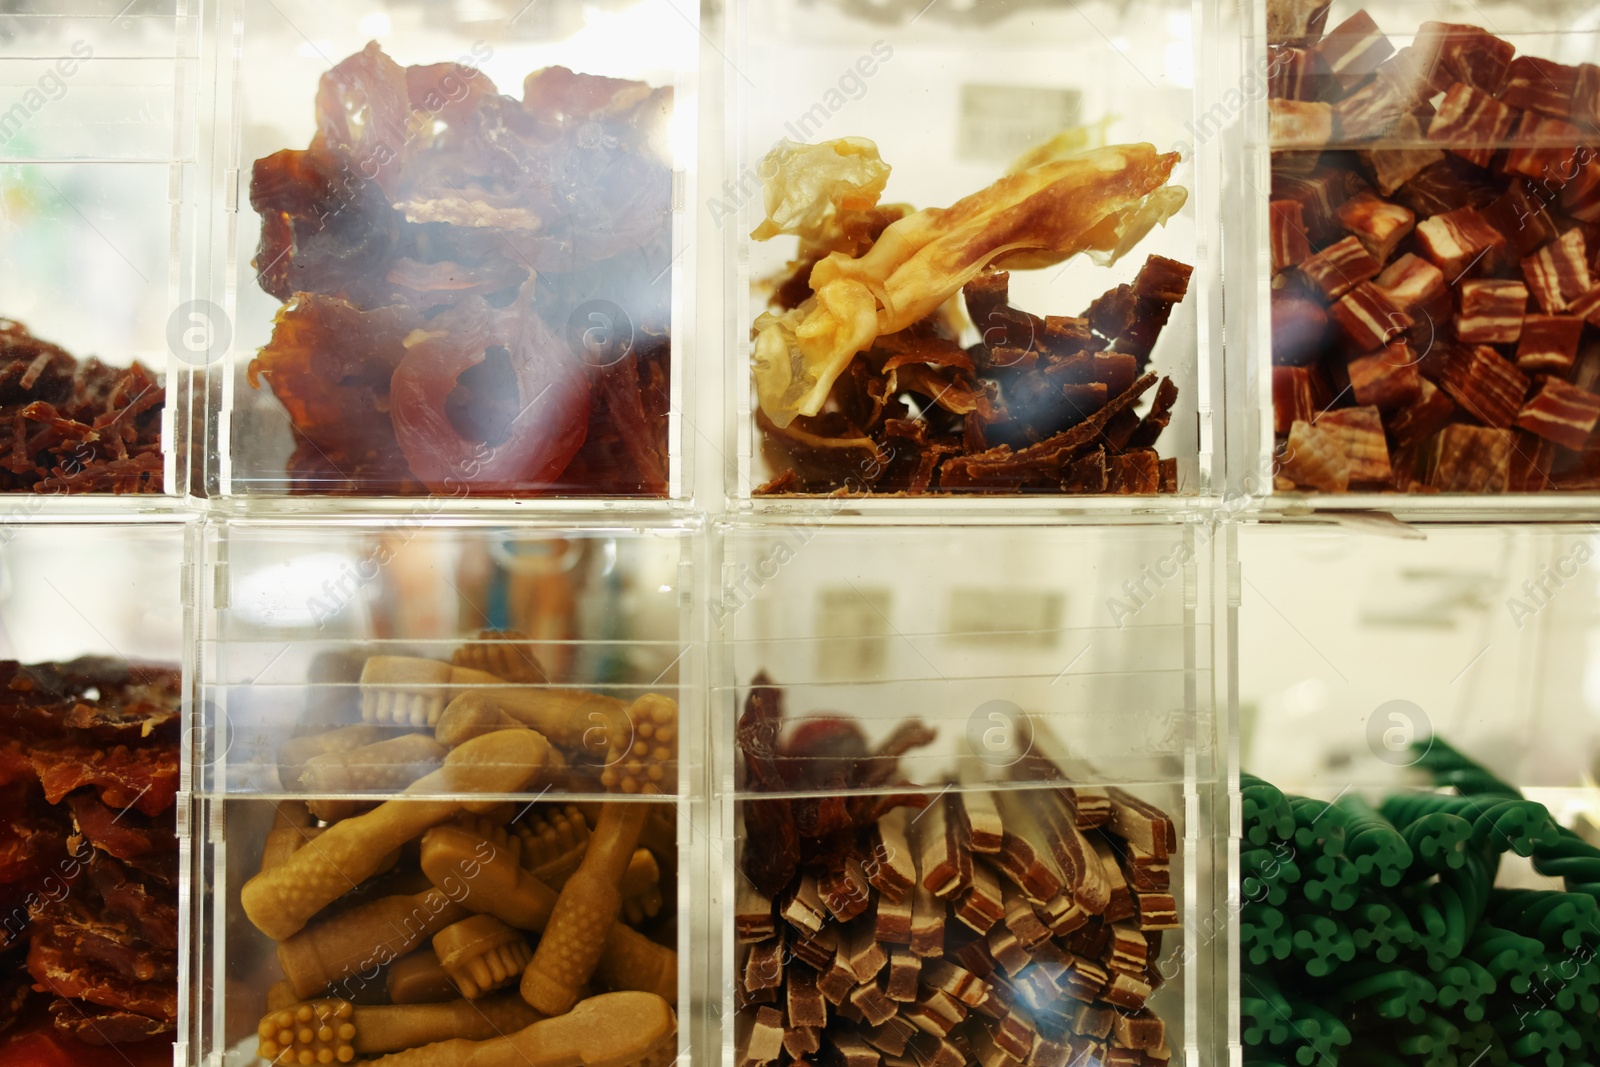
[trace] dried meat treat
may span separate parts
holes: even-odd
[[[1473,344],[1515,344],[1520,337],[1528,299],[1528,288],[1521,283],[1507,280],[1472,280],[1462,282],[1458,288],[1459,312],[1456,322],[1456,333],[1459,340]]]
[[[1504,490],[1508,479],[1512,439],[1510,431],[1462,424],[1453,424],[1444,427],[1425,444],[1419,460],[1424,482],[1435,489],[1445,492],[1499,492]]]
[[[1351,235],[1325,248],[1300,264],[1299,272],[1326,301],[1336,301],[1357,286],[1376,277],[1380,272],[1382,265],[1367,249],[1357,237]]]
[[[1341,86],[1347,90],[1355,86],[1376,70],[1381,63],[1394,53],[1393,47],[1367,12],[1361,9],[1329,32],[1317,46],[1316,51],[1323,64]]]
[[[1514,425],[1565,448],[1581,452],[1600,417],[1600,397],[1557,378],[1546,378],[1517,414]]]
[[[163,491],[162,416],[166,392],[154,374],[137,362],[125,370],[108,366],[93,357],[80,361],[59,347],[32,335],[22,323],[0,318],[0,491],[52,494],[89,493],[159,493]]]
[[[781,144],[769,154],[765,190],[768,218],[753,234],[761,240],[788,233],[801,239],[796,275],[776,285],[773,310],[757,319],[752,363],[763,457],[776,474],[756,491],[760,494],[917,494],[937,492],[1156,492],[1168,485],[1158,458],[1154,477],[1147,454],[1171,419],[1175,395],[1159,396],[1142,419],[1137,388],[1175,305],[1185,300],[1192,268],[1161,256],[1149,257],[1132,283],[1115,287],[1077,316],[1032,314],[1009,304],[1009,269],[1042,268],[1086,250],[1113,262],[1181,206],[1187,193],[1165,184],[1174,161],[1145,145],[1118,146],[1081,158],[1048,151],[1030,155],[1002,180],[948,208],[902,214],[858,241],[857,215],[873,214],[888,173],[870,140],[846,138],[817,145]],[[961,289],[973,330],[966,338],[941,305]]]
[[[286,472],[291,492],[474,495],[664,495],[668,396],[668,287],[655,284],[670,266],[671,167],[658,148],[671,111],[671,90],[549,67],[527,77],[521,101],[500,95],[483,72],[463,63],[401,68],[372,43],[325,74],[315,100],[319,131],[307,150],[286,149],[254,162],[249,199],[263,221],[255,263],[260,286],[283,303],[271,340],[249,367],[251,385],[270,388],[290,418],[296,444]]]

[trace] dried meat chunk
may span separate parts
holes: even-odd
[[[1391,413],[1412,404],[1419,397],[1423,381],[1417,368],[1418,360],[1413,350],[1402,341],[1370,354],[1351,360],[1346,369],[1353,395],[1359,405],[1374,407],[1386,413]]]
[[[1448,304],[1447,287],[1443,273],[1434,265],[1409,252],[1393,261],[1373,282],[1397,309],[1408,314],[1414,313],[1418,310],[1437,306],[1442,297]]]
[[[1582,230],[1575,228],[1522,260],[1523,276],[1545,315],[1556,315],[1566,310],[1571,302],[1592,288],[1585,240]]]
[[[1504,236],[1518,256],[1526,257],[1546,243],[1557,238],[1558,230],[1548,210],[1548,198],[1537,191],[1537,187],[1532,182],[1514,178],[1500,196],[1482,209],[1485,220]]]
[[[59,803],[73,790],[86,786],[94,787],[104,804],[118,808],[132,807],[147,815],[158,815],[170,809],[176,797],[179,767],[176,747],[141,748],[120,744],[106,751],[90,745],[51,743],[36,746],[30,755],[49,804]]]
[[[1302,203],[1294,200],[1271,201],[1269,208],[1271,261],[1274,273],[1296,266],[1311,255],[1311,246],[1305,230]]]
[[[1288,44],[1305,45],[1314,44],[1322,35],[1331,0],[1271,0],[1266,6],[1266,26],[1269,40],[1275,44]]]
[[[1411,101],[1382,78],[1375,78],[1365,83],[1353,93],[1341,99],[1332,106],[1333,117],[1337,124],[1341,141],[1347,142],[1372,140],[1394,136],[1398,131],[1401,121],[1410,115]]]
[[[1424,255],[1442,270],[1448,284],[1455,285],[1470,271],[1490,271],[1497,265],[1505,250],[1506,238],[1489,224],[1475,208],[1465,207],[1423,220],[1416,228],[1418,246]]]
[[[1428,128],[1427,137],[1447,150],[1480,167],[1488,167],[1495,152],[1509,137],[1519,114],[1490,95],[1458,81],[1446,94]]]
[[[1312,363],[1322,355],[1329,330],[1328,313],[1320,303],[1289,290],[1273,290],[1271,301],[1272,361],[1275,366],[1301,366]]]
[[[1438,384],[1468,415],[1487,426],[1499,429],[1510,429],[1528,389],[1530,380],[1492,348],[1484,345],[1452,347],[1445,356]]]
[[[1314,245],[1326,244],[1337,237],[1338,230],[1335,210],[1352,196],[1361,191],[1361,181],[1349,171],[1334,167],[1321,167],[1306,176],[1274,172],[1271,194],[1272,201],[1293,200],[1301,203],[1303,220],[1308,236]]]
[[[1358,156],[1372,173],[1374,187],[1382,196],[1391,196],[1424,170],[1444,160],[1445,156],[1442,150],[1431,147],[1415,147],[1416,142],[1424,140],[1423,128],[1415,115],[1408,112],[1396,118],[1390,136],[1400,145],[1396,147],[1372,146],[1358,150]]]
[[[1393,46],[1381,32],[1371,16],[1363,9],[1355,13],[1325,35],[1316,48],[1317,54],[1324,65],[1344,89],[1349,90],[1371,74],[1395,52]]]
[[[1424,484],[1442,492],[1490,493],[1504,491],[1508,483],[1512,438],[1509,430],[1460,424],[1446,426],[1427,442],[1420,458]]]
[[[1459,340],[1472,344],[1514,344],[1520,338],[1529,295],[1527,287],[1520,282],[1505,280],[1468,280],[1459,286],[1460,311],[1456,321],[1456,332]]]
[[[1329,309],[1329,316],[1344,344],[1346,351],[1353,355],[1371,353],[1387,347],[1402,338],[1413,325],[1413,319],[1394,305],[1382,290],[1369,281],[1355,287]]]
[[[1588,440],[1600,415],[1600,396],[1553,377],[1547,377],[1538,383],[1538,388],[1518,413],[1515,420],[1515,426],[1565,448],[1580,452]]]
[[[1584,324],[1583,319],[1573,316],[1528,315],[1524,320],[1515,360],[1518,369],[1527,374],[1564,374],[1572,368],[1575,362]]]
[[[1587,149],[1579,147],[1583,133],[1569,122],[1531,112],[1524,112],[1517,123],[1513,147],[1509,148],[1501,167],[1506,173],[1546,182],[1565,174],[1572,174],[1580,164],[1578,158],[1581,152],[1587,159]]]
[[[1295,422],[1311,423],[1332,401],[1332,392],[1319,365],[1297,367],[1289,366],[1273,366],[1272,371],[1272,386],[1275,434],[1282,435],[1290,433]]]
[[[1413,42],[1421,63],[1430,68],[1436,63],[1457,80],[1483,93],[1494,95],[1500,92],[1505,83],[1515,50],[1513,45],[1476,26],[1426,21],[1419,28]]]
[[[1344,492],[1349,488],[1352,465],[1343,449],[1339,435],[1331,429],[1324,429],[1311,422],[1297,421],[1291,426],[1286,447],[1277,470],[1296,485],[1325,492]]]
[[[1427,378],[1419,380],[1419,390],[1416,398],[1392,416],[1387,428],[1397,448],[1404,449],[1419,444],[1447,425],[1455,414],[1456,406],[1451,397]]]
[[[1578,86],[1578,68],[1531,56],[1523,55],[1512,60],[1500,96],[1504,103],[1513,108],[1537,111],[1556,118],[1568,118],[1572,113],[1573,102]]]
[[[1334,108],[1330,104],[1313,101],[1281,100],[1273,98],[1268,101],[1270,143],[1274,149],[1320,149],[1331,142],[1334,136]]]
[[[1172,309],[1184,299],[1193,270],[1191,266],[1157,255],[1150,255],[1133,282],[1134,303],[1130,324],[1114,338],[1113,351],[1134,354],[1143,363],[1150,355],[1161,332],[1169,320]]]
[[[1402,240],[1412,232],[1415,222],[1415,215],[1404,206],[1383,200],[1368,191],[1346,201],[1336,212],[1339,223],[1362,243],[1372,257],[1382,264],[1387,263]]]
[[[1339,299],[1355,287],[1374,278],[1381,272],[1381,265],[1356,236],[1349,236],[1322,250],[1300,264],[1299,273],[1330,303]]]
[[[1363,406],[1326,412],[1317,418],[1315,425],[1325,435],[1330,435],[1337,448],[1342,452],[1348,465],[1349,484],[1367,484],[1387,482],[1391,476],[1390,462],[1381,414],[1376,406]]]
[[[1312,98],[1312,79],[1314,68],[1314,54],[1309,49],[1288,45],[1273,44],[1268,47],[1268,93],[1270,98],[1289,100],[1306,100]]]

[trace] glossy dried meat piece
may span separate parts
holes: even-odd
[[[1460,160],[1452,156],[1424,168],[1396,191],[1395,198],[1414,212],[1419,219],[1450,212],[1465,207],[1483,207],[1493,202],[1502,192],[1501,186],[1489,182]]]
[[[1268,72],[1269,97],[1286,100],[1305,100],[1313,98],[1314,53],[1307,48],[1275,44],[1268,47]]]
[[[1370,15],[1364,9],[1356,12],[1328,33],[1317,45],[1316,51],[1321,61],[1339,83],[1348,91],[1373,72],[1395,52],[1393,46],[1380,30]]]
[[[1325,244],[1337,238],[1338,230],[1335,212],[1338,207],[1361,190],[1363,184],[1357,176],[1344,169],[1329,167],[1322,167],[1306,176],[1274,172],[1271,193],[1271,201],[1294,200],[1301,204],[1304,224],[1313,245]]]
[[[1447,394],[1426,378],[1419,380],[1419,390],[1417,398],[1390,417],[1387,429],[1397,448],[1403,449],[1420,443],[1448,424],[1456,410],[1455,404]]]
[[[1272,386],[1275,434],[1281,435],[1289,434],[1295,421],[1310,423],[1332,402],[1332,394],[1320,365],[1302,367],[1274,366],[1272,370]]]
[[[1300,264],[1299,272],[1328,302],[1336,301],[1357,286],[1374,278],[1380,273],[1381,265],[1355,236],[1349,236],[1322,250]]]
[[[1276,273],[1297,265],[1311,255],[1311,246],[1304,227],[1303,208],[1300,202],[1292,200],[1271,201],[1269,208],[1270,242],[1272,270]]]
[[[1437,51],[1408,45],[1378,67],[1376,77],[1405,99],[1412,108],[1440,93],[1445,92],[1456,79],[1439,63]]]
[[[1420,394],[1422,382],[1417,366],[1418,360],[1413,350],[1402,341],[1376,352],[1351,360],[1346,369],[1353,395],[1359,405],[1372,406],[1386,413],[1394,412],[1414,402]]]
[[[1420,460],[1424,484],[1442,492],[1492,493],[1504,491],[1508,482],[1512,437],[1509,430],[1452,423],[1445,427],[1426,443]]]
[[[1547,209],[1550,195],[1538,193],[1536,184],[1520,179],[1513,179],[1502,194],[1481,210],[1487,222],[1506,238],[1511,249],[1520,257],[1524,257],[1558,236],[1558,230]]]
[[[1421,252],[1442,271],[1448,284],[1454,286],[1469,272],[1481,273],[1495,269],[1505,252],[1506,238],[1488,224],[1480,212],[1470,206],[1422,220],[1416,227],[1417,242]]]
[[[1587,322],[1591,325],[1600,326],[1600,283],[1596,283],[1586,292],[1570,301],[1566,310],[1571,316]]]
[[[1514,344],[1520,337],[1528,300],[1528,289],[1520,282],[1504,280],[1469,280],[1458,287],[1460,310],[1456,322],[1456,333],[1459,340],[1472,344]]]
[[[1350,484],[1368,484],[1389,482],[1391,475],[1390,463],[1382,418],[1378,409],[1372,405],[1328,411],[1317,418],[1315,426],[1332,439],[1347,461]]]
[[[1402,146],[1394,147],[1373,147],[1360,149],[1357,154],[1371,172],[1374,186],[1381,195],[1390,196],[1428,167],[1435,165],[1445,159],[1443,151],[1436,148],[1416,145],[1424,139],[1424,130],[1417,117],[1408,112],[1395,120],[1390,136]]]
[[[1341,141],[1365,141],[1395,136],[1402,118],[1408,116],[1412,102],[1382,78],[1374,78],[1332,106],[1333,116],[1336,121]]]
[[[1600,417],[1600,397],[1557,378],[1548,377],[1539,382],[1536,391],[1516,415],[1515,426],[1573,451],[1582,451]]]
[[[1303,365],[1313,362],[1321,356],[1329,333],[1328,314],[1321,303],[1287,289],[1274,289],[1271,296],[1272,361],[1274,365]]]
[[[1529,375],[1542,373],[1561,375],[1571,369],[1575,362],[1584,324],[1583,319],[1573,316],[1528,315],[1524,320],[1515,360],[1518,369]]]
[[[1161,332],[1169,320],[1172,308],[1184,299],[1193,270],[1191,266],[1157,255],[1150,255],[1133,282],[1134,303],[1130,323],[1114,337],[1113,352],[1134,354],[1139,360],[1141,367],[1150,355]]]
[[[1350,485],[1351,464],[1343,449],[1338,435],[1311,422],[1295,421],[1290,429],[1286,446],[1278,466],[1278,472],[1299,487],[1327,492],[1345,492]]]
[[[1523,275],[1529,288],[1547,315],[1555,315],[1567,310],[1570,302],[1581,296],[1592,287],[1583,232],[1575,228],[1522,261]]]
[[[1519,118],[1513,138],[1515,144],[1507,150],[1501,169],[1510,174],[1521,175],[1537,181],[1548,182],[1573,173],[1579,165],[1579,155],[1588,158],[1586,149],[1578,145],[1583,135],[1577,127],[1566,121],[1525,111]]]
[[[1516,47],[1476,26],[1430,21],[1421,24],[1412,44],[1425,66],[1436,62],[1457,80],[1481,92],[1492,95],[1499,93],[1505,82]]]
[[[1394,305],[1382,290],[1371,282],[1363,282],[1350,291],[1329,309],[1329,315],[1346,351],[1352,355],[1370,353],[1386,347],[1400,339],[1413,325],[1413,319]]]
[[[1529,388],[1529,379],[1490,347],[1482,344],[1452,348],[1445,357],[1438,385],[1471,417],[1487,426],[1509,430]]]
[[[46,798],[50,804],[57,804],[71,791],[86,786],[93,787],[104,803],[115,808],[132,807],[148,815],[157,815],[170,808],[175,799],[178,781],[178,756],[175,747],[157,746],[138,748],[122,745],[106,750],[90,745],[63,743],[46,743],[34,747],[30,754]]]
[[[1600,220],[1600,163],[1592,160],[1582,165],[1570,180],[1558,181],[1567,177],[1564,173],[1552,179],[1545,179],[1550,184],[1559,184],[1559,202],[1562,210],[1576,220],[1593,223]]]
[[[1578,68],[1531,56],[1523,55],[1512,60],[1500,96],[1504,103],[1514,108],[1537,111],[1558,118],[1566,118],[1572,114],[1573,101],[1578,85]]]
[[[1325,102],[1269,99],[1269,140],[1274,149],[1319,149],[1333,141],[1334,108]]]
[[[1381,199],[1368,191],[1348,199],[1335,213],[1341,226],[1360,241],[1370,254],[1381,264],[1388,262],[1399,244],[1414,229],[1415,217],[1411,211],[1403,206]]]
[[[1160,459],[1152,449],[1130,451],[1107,458],[1107,492],[1120,495],[1154,495],[1161,490]]]
[[[1163,378],[1157,388],[1150,411],[1141,419],[1138,427],[1130,437],[1126,447],[1132,450],[1153,448],[1161,434],[1170,423],[1173,410],[1179,395],[1176,385],[1169,379]]]
[[[1418,309],[1436,306],[1442,297],[1448,300],[1448,291],[1443,273],[1434,265],[1413,254],[1407,253],[1394,261],[1377,277],[1373,284],[1378,287],[1396,308],[1407,313],[1413,313]]]
[[[1445,149],[1480,167],[1488,167],[1497,148],[1507,140],[1516,122],[1518,113],[1484,92],[1479,91],[1464,83],[1457,82],[1446,94],[1428,128],[1427,137]]]

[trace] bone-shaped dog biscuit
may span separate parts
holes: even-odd
[[[473,804],[457,800],[423,800],[399,799],[386,802],[373,811],[339,822],[278,867],[258,874],[242,887],[240,898],[245,913],[263,933],[278,940],[293,936],[316,913],[375,872],[388,852]],[[440,768],[412,784],[405,793],[416,795],[471,792],[514,793],[532,784],[542,772],[550,753],[549,743],[533,731],[509,730],[475,739],[453,750]],[[493,800],[479,807],[494,807]]]
[[[356,1055],[369,1056],[397,1052],[451,1039],[482,1040],[522,1030],[543,1018],[517,996],[488,997],[475,1003],[460,999],[434,1004],[398,1006],[358,1006],[346,1000],[328,999],[299,1002],[268,1013],[258,1026],[258,1056],[275,1064],[350,1063]]]
[[[619,992],[590,997],[566,1014],[537,1022],[514,1034],[485,1041],[452,1040],[410,1050],[372,1061],[369,1067],[629,1067],[649,1063],[673,1042],[677,1027],[675,1016],[668,1002],[650,993]]]
[[[621,909],[620,882],[630,862],[648,811],[647,805],[631,803],[609,803],[604,806],[580,866],[564,886],[520,986],[524,999],[547,1015],[558,1015],[571,1010],[599,963],[607,937]]]

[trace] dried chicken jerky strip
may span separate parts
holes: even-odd
[[[1088,837],[1093,852],[1101,883],[1105,888],[1105,906],[1098,911],[1104,923],[1113,924],[1134,915],[1134,903],[1131,893],[1123,876],[1113,844],[1103,834],[1093,834]]]
[[[912,893],[911,951],[921,957],[939,956],[943,951],[947,905],[919,882]]]
[[[1136,892],[1140,931],[1152,931],[1181,928],[1181,924],[1175,899],[1171,894],[1163,892]]]
[[[1002,894],[1005,924],[1023,947],[1030,950],[1050,936],[1052,931],[1042,922],[1031,904],[1018,889],[1008,883],[1003,889]]]
[[[959,795],[965,836],[972,852],[987,854],[997,853],[1001,850],[1004,828],[992,793],[985,791],[968,791]]]
[[[918,867],[922,885],[942,899],[956,898],[972,886],[972,853],[963,838],[961,818],[947,795],[929,806],[915,822],[915,836],[919,859]]]

